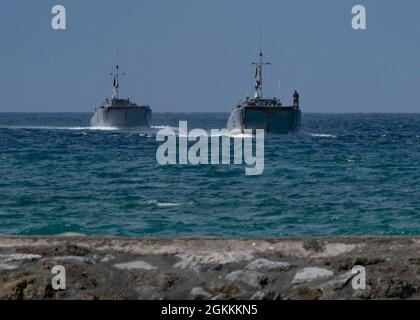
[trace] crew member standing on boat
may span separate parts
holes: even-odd
[[[298,90],[295,90],[293,96],[293,106],[295,107],[299,107],[299,99],[300,97],[298,92],[296,91]]]

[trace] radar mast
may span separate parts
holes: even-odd
[[[263,67],[267,65],[271,65],[271,64],[264,56],[262,50],[262,32],[260,32],[260,47],[259,60],[258,62],[254,62],[251,64],[256,66],[254,77],[254,78],[256,82],[255,87],[256,92],[255,94],[255,98],[259,99],[263,99]]]

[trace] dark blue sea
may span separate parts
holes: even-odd
[[[152,129],[143,131],[93,130],[88,127],[90,114],[65,113],[25,114],[0,113],[0,233],[20,235],[54,235],[71,232],[95,235],[172,237],[177,236],[212,236],[235,237],[365,235],[420,235],[420,114],[304,114],[301,133],[293,135],[266,135],[265,140],[265,172],[260,176],[245,176],[244,165],[160,166],[156,160],[156,150],[160,144],[155,138],[158,129],[166,126],[177,127],[179,120],[187,120],[190,128],[225,128],[228,114],[154,114]]]

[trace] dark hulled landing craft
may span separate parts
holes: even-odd
[[[114,79],[112,96],[111,99],[106,99],[104,103],[95,110],[95,112],[90,121],[91,127],[109,127],[122,128],[145,127],[150,127],[152,112],[150,107],[145,105],[138,105],[129,101],[129,99],[119,99],[119,67],[117,64],[115,75],[113,72]]]
[[[256,66],[255,77],[256,83],[255,90],[256,88],[255,98],[251,99],[247,98],[245,102],[238,104],[232,111],[228,123],[228,130],[240,129],[242,132],[246,129],[263,129],[268,133],[286,134],[296,132],[300,129],[301,123],[301,112],[298,101],[298,96],[295,96],[295,101],[293,106],[283,106],[279,99],[267,99],[263,98],[262,82],[263,66],[271,64],[268,62],[263,62],[263,55],[261,51],[259,63],[252,63]]]

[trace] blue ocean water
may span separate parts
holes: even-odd
[[[244,166],[160,166],[155,159],[159,143],[155,141],[155,133],[163,126],[178,127],[178,120],[187,120],[190,128],[224,128],[229,114],[154,114],[153,129],[142,131],[94,130],[88,128],[90,114],[23,114],[1,113],[0,118],[0,233],[24,235],[51,235],[72,232],[96,235],[137,236],[212,236],[235,237],[284,236],[376,235],[420,235],[420,114],[304,114],[302,131],[294,136],[267,135],[265,141],[265,170],[262,176],[245,176]]]

